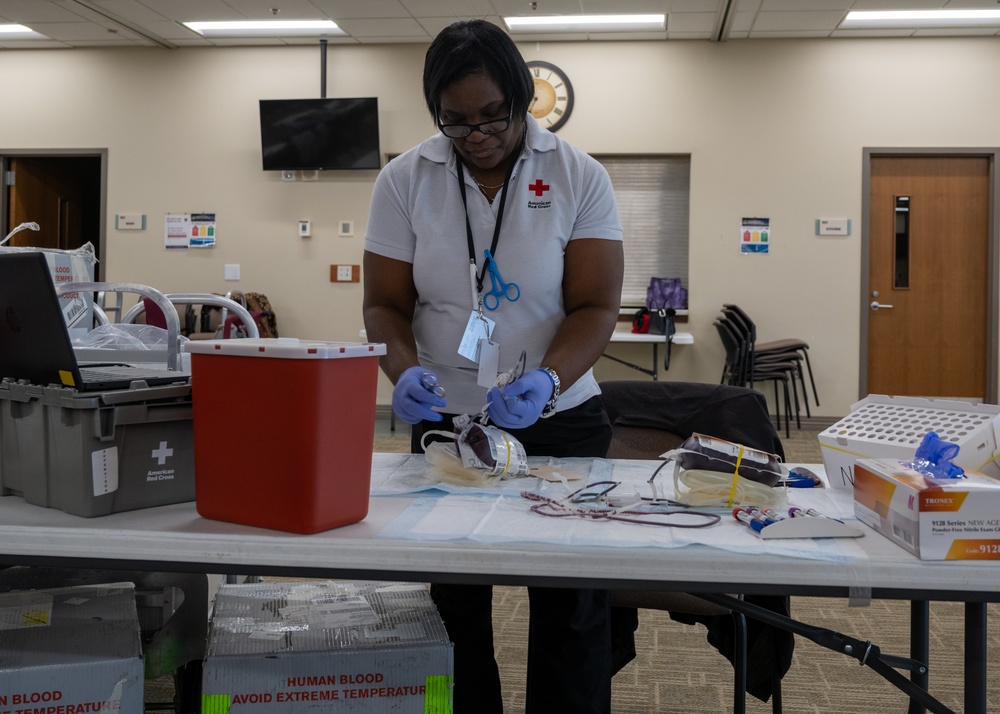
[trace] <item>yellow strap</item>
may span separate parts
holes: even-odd
[[[727,507],[732,508],[736,495],[739,477],[738,472],[744,452],[744,446],[739,444],[739,450],[737,455],[732,484]]]
[[[997,461],[998,458],[1000,458],[1000,452],[974,469],[975,471],[980,472],[987,466],[992,463]]]
[[[502,473],[500,474],[501,478],[507,474],[511,461],[511,453],[510,442],[507,437],[507,433],[500,431],[501,434],[505,443],[507,450],[507,457],[504,469]]]

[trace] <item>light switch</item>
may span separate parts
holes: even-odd
[[[240,280],[240,264],[224,264],[224,279],[227,281],[236,281]]]
[[[299,237],[311,237],[311,222],[308,220],[300,220],[298,226],[299,224]]]

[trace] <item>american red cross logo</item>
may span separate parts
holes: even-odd
[[[550,187],[548,184],[544,184],[541,179],[536,179],[535,183],[528,186],[529,190],[534,192],[537,197],[541,197],[544,192],[550,189]]]

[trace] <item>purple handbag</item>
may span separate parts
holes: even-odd
[[[681,309],[687,309],[688,292],[686,288],[682,287],[680,278],[667,278],[651,277],[649,285],[647,289],[646,306],[650,311],[661,310],[668,308]]]

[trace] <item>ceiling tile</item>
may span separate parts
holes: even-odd
[[[107,41],[116,42],[126,39],[133,41],[139,39],[139,36],[124,28],[112,28],[104,27],[95,23],[83,22],[72,22],[70,23],[36,23],[31,29],[52,39],[76,43],[81,42]]]
[[[489,0],[399,0],[406,10],[414,17],[437,17],[476,18],[499,13],[498,4]],[[561,2],[566,0],[543,0],[547,8],[550,3]],[[527,9],[527,1],[520,2],[521,11]],[[552,9],[547,12],[566,12],[562,10]],[[579,12],[579,4],[574,12]]]
[[[70,22],[82,19],[80,15],[53,2],[48,1],[42,2],[38,0],[0,0],[0,16],[11,21],[29,26],[33,23],[42,22]]]
[[[248,19],[257,20],[273,19],[280,20],[326,19],[325,13],[309,0],[224,0],[225,4],[230,6],[236,11]],[[277,13],[272,12],[272,9],[278,9]]]
[[[400,37],[427,36],[426,32],[417,21],[411,18],[386,18],[384,19],[344,19],[339,25],[352,36],[360,39],[383,36]]]
[[[546,15],[561,14],[581,14],[580,0],[539,0],[543,12],[532,12],[526,0],[494,0],[492,4],[496,11],[487,13],[501,16],[526,16],[534,14]],[[608,10],[607,12],[617,12],[617,10]]]
[[[158,11],[138,0],[91,0],[89,4],[115,17],[134,22],[161,22],[168,17]]]
[[[664,31],[660,32],[638,32],[620,33],[616,32],[594,33],[589,33],[587,38],[592,41],[639,41],[643,40],[650,41],[660,41],[668,39],[668,33]]]
[[[760,12],[756,17],[751,32],[755,36],[765,32],[802,32],[806,33],[829,32],[836,28],[843,17],[843,13],[839,12]]]
[[[366,0],[362,3],[355,0],[311,0],[314,5],[332,19],[338,22],[342,19],[363,18],[391,18],[410,17],[411,15],[398,0]]]
[[[822,11],[838,11],[844,14],[851,9],[855,0],[763,0],[760,6],[761,12],[799,12]]]
[[[404,43],[427,42],[454,20],[482,17],[504,28],[501,15],[531,15],[527,0],[0,0],[0,21],[20,22],[53,39],[3,40],[1,47],[51,47],[54,40],[57,46],[124,46],[157,44],[168,47],[253,46],[313,44],[315,37],[291,37],[206,39],[183,27],[180,22],[198,20],[332,18],[352,36],[345,38],[329,38],[330,43]],[[668,14],[668,31],[653,33],[522,33],[514,37],[519,42],[597,41],[646,39],[661,40],[712,40],[723,7],[732,7],[727,39],[760,39],[776,37],[859,37],[928,36],[979,37],[1000,35],[996,28],[943,28],[919,30],[842,30],[837,27],[849,9],[876,9],[997,8],[998,0],[539,0],[539,14],[599,14],[615,12]],[[281,8],[277,16],[271,12],[272,6]]]
[[[717,15],[713,13],[677,13],[671,12],[668,18],[667,28],[672,36],[676,32],[690,33],[697,32],[704,32],[711,33],[715,27],[717,19]]]

